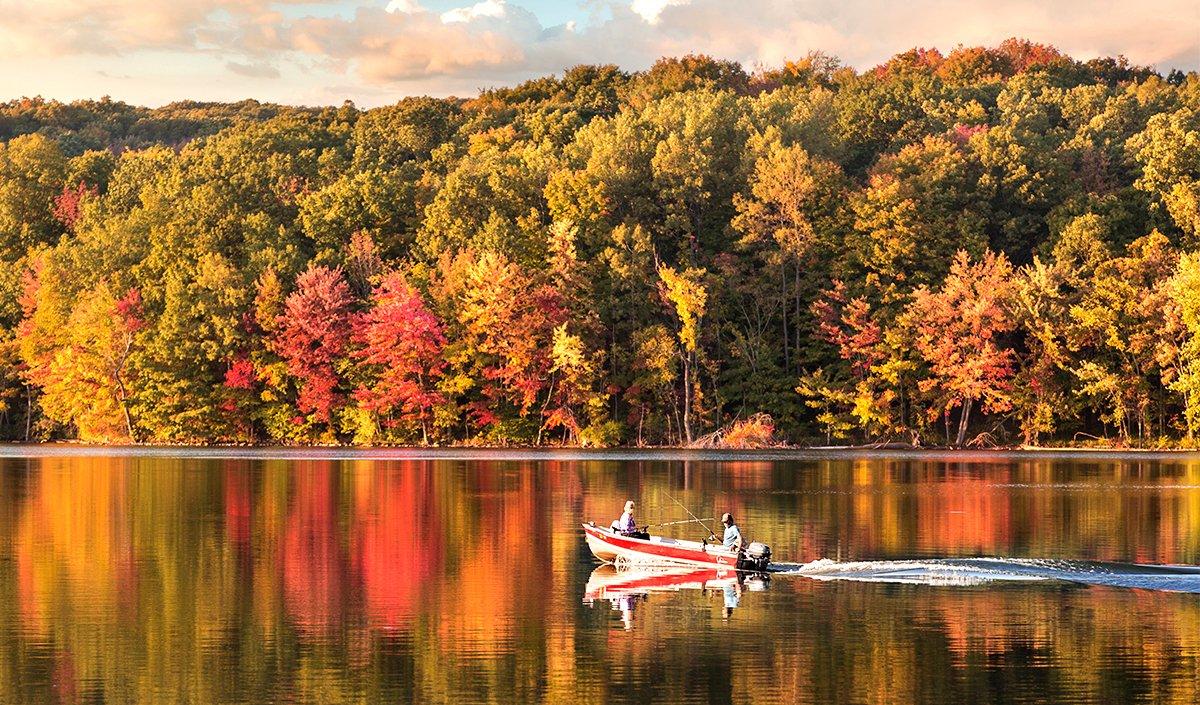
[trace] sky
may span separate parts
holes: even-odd
[[[909,47],[935,47],[946,53],[959,44],[992,46],[1013,35],[1051,44],[1079,59],[1119,55],[1163,71],[1200,69],[1200,3],[1195,0],[889,0],[479,0],[0,0],[0,100],[36,95],[63,100],[108,97],[152,107],[183,99],[231,101],[247,98],[291,104],[335,105],[351,99],[362,108],[391,103],[407,95],[470,96],[484,88],[508,85],[583,63],[615,63],[628,70],[646,69],[656,58],[697,52],[742,62],[746,67],[769,66],[819,50],[836,55],[846,64],[864,70]]]

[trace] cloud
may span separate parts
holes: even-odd
[[[387,12],[395,12],[407,14],[413,14],[426,11],[417,0],[391,0],[386,7]]]
[[[0,0],[0,39],[0,55],[39,55],[47,57],[66,55],[116,55],[158,50],[201,51],[237,47],[212,45],[208,38],[233,38],[247,29],[282,23],[281,6],[313,4],[307,0]]]
[[[241,63],[233,61],[228,61],[225,65],[228,70],[233,73],[242,76],[250,78],[260,78],[271,79],[280,77],[280,71],[272,65],[264,63]]]
[[[120,70],[138,75],[138,55],[168,55],[181,66],[197,55],[217,60],[214,66],[247,78],[292,80],[291,89],[300,92],[298,77],[309,77],[311,84],[331,86],[361,85],[363,94],[426,92],[443,94],[526,79],[582,63],[616,63],[627,69],[642,69],[661,56],[700,52],[753,64],[773,65],[819,48],[856,67],[865,69],[915,45],[950,50],[956,45],[994,45],[1013,35],[1051,44],[1078,58],[1123,54],[1136,64],[1200,69],[1200,6],[1192,0],[1147,0],[1137,3],[1096,3],[1089,0],[1064,0],[1052,5],[1036,0],[914,0],[902,5],[866,0],[711,0],[595,0],[584,4],[578,21],[548,27],[516,0],[482,0],[438,13],[412,0],[0,0],[0,55],[38,61],[101,55],[129,58]]]
[[[489,75],[498,70],[512,71],[528,61],[524,46],[535,42],[541,29],[533,15],[523,10],[506,12],[502,19],[484,16],[460,21],[445,21],[438,15],[425,11],[393,12],[363,7],[351,19],[333,18],[308,18],[295,23],[276,39],[258,48],[262,51],[281,50],[326,60],[343,70],[351,69],[370,82],[391,82],[456,74]]]
[[[502,18],[506,16],[507,5],[503,0],[484,0],[471,6],[455,8],[441,14],[440,18],[443,23],[464,23],[483,18]]]
[[[1013,35],[1051,43],[1080,58],[1124,54],[1137,63],[1196,68],[1200,60],[1200,41],[1194,32],[1200,12],[1190,0],[1152,0],[1139,4],[1108,4],[1098,7],[1088,0],[1064,0],[1053,7],[1027,0],[992,0],[964,3],[947,0],[917,0],[902,7],[858,0],[814,0],[803,4],[782,0],[743,0],[734,10],[727,0],[636,0],[606,5],[606,16],[595,15],[575,26],[543,27],[533,14],[503,0],[488,0],[435,15],[412,0],[392,0],[389,14],[363,8],[350,19],[301,20],[289,28],[292,50],[332,60],[370,82],[401,82],[440,77],[511,81],[555,71],[580,63],[617,63],[628,68],[643,68],[660,56],[702,52],[751,64],[774,64],[816,48],[838,55],[849,64],[864,68],[880,63],[893,54],[915,46],[936,46],[947,52],[959,43],[993,45]]]
[[[648,22],[653,23],[657,23],[659,17],[664,8],[671,5],[678,5],[687,4],[688,0],[632,0],[630,7],[633,12]]]
[[[79,53],[112,54],[127,50],[192,46],[192,32],[211,10],[210,3],[196,0],[177,0],[154,4],[139,0],[41,0],[37,3],[20,0],[0,0],[0,32],[9,37],[10,41],[0,43],[0,53],[40,53],[47,56]]]

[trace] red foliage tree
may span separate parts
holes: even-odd
[[[245,390],[253,389],[257,376],[253,363],[247,358],[243,356],[232,360],[225,374],[224,385],[230,389]]]
[[[135,333],[145,328],[146,324],[144,315],[143,300],[139,288],[130,288],[122,298],[117,300],[114,305],[114,312],[122,328],[128,333]]]
[[[355,317],[353,324],[352,341],[356,347],[351,355],[367,367],[371,382],[358,387],[353,394],[365,408],[385,416],[388,426],[411,420],[420,423],[423,437],[427,435],[432,409],[445,400],[433,385],[443,373],[446,364],[442,357],[446,342],[441,322],[427,307],[420,294],[399,272],[387,274],[371,294],[371,309]]]
[[[297,288],[285,301],[284,312],[278,319],[272,339],[272,347],[286,363],[290,374],[298,380],[300,388],[296,403],[301,412],[313,415],[317,422],[331,423],[333,411],[344,401],[338,390],[340,379],[337,366],[346,354],[349,342],[352,298],[349,286],[341,270],[318,266],[311,266],[296,279]]]
[[[824,296],[815,302],[812,308],[818,322],[818,336],[837,348],[839,356],[849,363],[851,373],[857,378],[863,378],[868,375],[872,366],[882,361],[885,355],[880,346],[883,341],[883,329],[873,317],[868,302],[863,297],[849,298],[844,283],[835,280],[833,288],[824,292]]]
[[[73,232],[80,215],[81,207],[84,200],[89,197],[95,197],[98,193],[97,187],[80,182],[76,187],[64,186],[63,191],[54,198],[54,209],[53,214],[56,220],[63,224],[68,230]]]

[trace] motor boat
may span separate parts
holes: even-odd
[[[633,565],[678,564],[759,572],[765,572],[770,562],[771,552],[769,546],[754,541],[741,551],[730,550],[718,543],[710,543],[706,541],[690,541],[668,537],[651,535],[647,538],[631,536],[589,522],[583,525],[586,542],[593,555],[603,562],[620,566]]]

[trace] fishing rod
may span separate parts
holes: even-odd
[[[693,519],[673,521],[661,523],[648,524],[647,527],[657,527],[670,526],[674,525],[692,523],[716,520],[710,517],[703,520],[699,519]]]
[[[664,490],[664,494],[670,499],[684,509],[687,513],[694,521],[699,523],[708,531],[710,536],[715,536],[715,532],[706,524],[694,514],[682,503]]]

